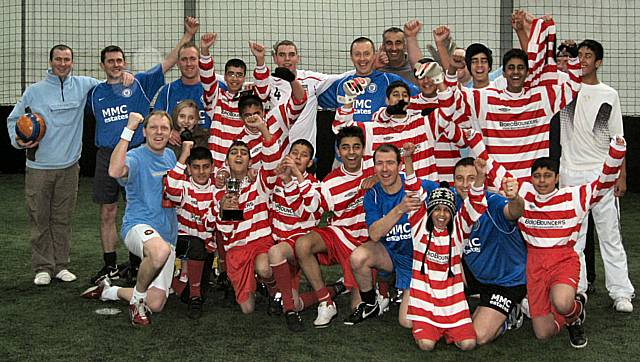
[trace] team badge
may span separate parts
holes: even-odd
[[[148,229],[144,231],[145,236],[146,235],[150,235],[154,233],[154,231],[150,229]]]
[[[368,85],[367,90],[367,92],[372,93],[376,93],[377,89],[377,85],[373,82],[372,82]]]
[[[122,96],[126,98],[128,98],[132,96],[132,90],[129,88],[124,88],[122,92]]]

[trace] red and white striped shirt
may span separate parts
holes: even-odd
[[[542,248],[565,247],[573,247],[577,239],[581,224],[589,210],[595,203],[599,201],[604,193],[615,185],[624,156],[626,147],[616,145],[613,140],[599,178],[590,183],[556,190],[549,194],[542,195],[537,192],[531,183],[527,182],[523,184],[519,192],[525,203],[524,212],[518,223],[524,239],[531,247]]]
[[[174,168],[167,173],[167,185],[165,193],[166,197],[176,205],[176,212],[179,225],[178,235],[186,235],[195,236],[206,242],[212,237],[212,232],[206,228],[202,220],[212,203],[215,187],[210,179],[205,185],[196,184],[191,177],[187,178],[185,174],[186,165],[182,164],[178,162]]]
[[[471,89],[452,87],[455,91],[458,110],[463,116],[471,120],[475,129],[482,131],[487,150],[491,156],[513,174],[521,183],[528,180],[531,166],[536,159],[549,155],[549,141],[550,123],[552,116],[572,101],[580,89],[582,72],[577,58],[570,58],[568,66],[570,81],[557,85],[558,73],[552,55],[548,50],[555,39],[555,30],[552,31],[553,23],[544,24],[540,19],[536,19],[528,51],[530,74],[522,91],[518,94],[497,88]],[[447,84],[451,85],[457,82],[456,76],[446,75]]]
[[[243,246],[264,238],[271,238],[272,233],[268,207],[269,201],[270,189],[268,178],[277,164],[264,163],[263,168],[259,169],[258,174],[255,180],[251,182],[246,178],[242,181],[239,194],[239,209],[243,211],[244,220],[240,221],[236,221],[222,220],[221,213],[220,203],[215,202],[207,215],[207,226],[211,227],[214,222],[216,227],[221,232],[224,238],[224,247],[227,251],[232,248],[238,246]],[[268,142],[264,142],[263,147],[261,149],[266,158],[278,152],[278,144],[274,137]],[[217,199],[221,199],[223,192],[218,192]]]
[[[210,129],[210,135],[208,144],[213,156],[215,170],[222,168],[226,157],[226,153],[233,141],[239,139],[239,136],[245,129],[244,123],[239,115],[238,104],[239,99],[238,94],[229,92],[220,88],[219,83],[214,70],[214,61],[212,57],[201,55],[199,63],[200,75],[201,83],[204,89],[204,100],[205,110],[212,121]],[[269,69],[265,66],[255,68],[253,75],[255,79],[254,90],[261,99],[266,100],[268,96],[269,89],[268,85]]]
[[[269,207],[274,240],[278,241],[292,238],[297,235],[303,235],[310,229],[318,225],[323,213],[319,212],[318,199],[313,197],[314,192],[318,192],[320,184],[314,176],[305,172],[303,181],[300,184],[295,176],[289,183],[285,184],[279,177],[276,182],[271,195]]]
[[[367,178],[373,175],[373,168],[362,168],[358,171],[354,173],[348,172],[341,163],[340,166],[329,173],[320,184],[319,193],[315,191],[316,203],[319,199],[320,213],[330,211],[334,214],[329,218],[327,227],[332,229],[339,237],[339,241],[352,250],[368,240],[368,228],[365,221],[365,213],[363,205],[364,197],[366,191],[361,187],[361,183]]]
[[[427,194],[422,188],[414,173],[405,179],[405,190],[418,192],[423,203],[420,209],[409,214],[414,249],[413,253],[412,276],[410,287],[410,296],[407,314],[407,319],[427,323],[439,328],[454,328],[472,323],[468,305],[465,296],[462,275],[461,260],[462,244],[469,234],[474,224],[486,210],[487,205],[484,190],[471,187],[469,197],[464,201],[463,206],[453,217],[453,235],[450,236],[447,230],[440,231],[435,229],[430,233],[427,229],[427,219],[432,216],[427,214],[426,202]],[[449,272],[454,276],[450,277]]]
[[[333,123],[333,129],[336,134],[343,126],[357,126],[364,131],[366,143],[364,148],[363,161],[366,167],[373,167],[373,155],[376,148],[385,143],[390,143],[402,150],[404,143],[411,142],[417,147],[413,157],[415,170],[418,177],[434,181],[439,180],[434,153],[435,140],[440,138],[443,132],[439,125],[443,121],[447,125],[454,111],[453,93],[449,90],[438,93],[439,108],[425,117],[420,114],[416,114],[412,116],[407,115],[401,119],[394,118],[386,114],[386,108],[382,108],[373,115],[372,122],[353,122],[353,107],[346,111],[343,106],[337,110],[335,119]]]
[[[439,181],[453,182],[454,178],[454,169],[455,165],[461,157],[461,154],[458,145],[454,144],[444,135],[441,135],[436,141],[434,147],[434,154]],[[421,93],[412,97],[407,110],[410,117],[418,114],[423,115],[423,111],[429,110],[433,112],[438,108],[438,97],[426,97]]]

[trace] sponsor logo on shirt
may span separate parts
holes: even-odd
[[[274,207],[275,211],[282,215],[287,216],[294,217],[296,216],[294,212],[291,208],[283,206],[279,204],[274,204]]]
[[[346,210],[353,210],[363,205],[363,201],[364,197],[362,196],[360,197],[359,197],[347,206]]]
[[[550,220],[530,219],[525,219],[524,222],[526,226],[545,229],[557,228],[559,227],[561,228],[565,226],[566,222],[567,221],[563,219],[557,220]]]
[[[466,244],[465,242],[464,249],[464,254],[476,253],[480,253],[481,251],[481,244],[480,239],[476,237],[477,238],[470,238]]]
[[[240,119],[239,114],[238,112],[233,112],[226,110],[222,110],[221,112],[222,116],[226,117],[227,118],[236,120]]]
[[[538,119],[532,119],[532,120],[510,121],[500,121],[499,123],[499,127],[506,130],[514,130],[519,129],[530,128],[538,125]]]
[[[372,100],[370,99],[356,99],[354,102],[354,114],[372,114]]]
[[[385,238],[387,242],[395,242],[405,240],[412,239],[411,232],[411,226],[408,222],[403,224],[396,224],[387,234]]]
[[[114,107],[108,107],[102,110],[102,115],[104,119],[104,123],[108,123],[116,121],[124,120],[128,120],[128,114],[127,105],[122,105]]]
[[[432,262],[434,263],[443,264],[448,264],[448,259],[449,261],[448,255],[443,255],[439,254],[434,251],[427,251],[427,259]]]

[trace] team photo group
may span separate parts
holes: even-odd
[[[550,339],[567,329],[572,348],[587,347],[585,324],[592,285],[585,260],[588,227],[596,231],[605,274],[605,284],[614,312],[632,313],[635,294],[620,233],[618,199],[626,193],[626,144],[618,92],[597,78],[606,56],[602,43],[591,39],[560,40],[552,15],[538,17],[518,9],[511,14],[511,25],[520,45],[494,60],[492,50],[482,43],[456,44],[453,29],[443,25],[427,30],[418,19],[381,30],[381,45],[366,37],[354,38],[348,51],[354,68],[339,75],[299,69],[299,45],[289,39],[266,45],[249,40],[250,59],[216,57],[217,34],[213,26],[187,16],[180,40],[159,64],[136,74],[129,71],[125,50],[116,45],[105,46],[99,54],[104,80],[73,74],[74,50],[62,43],[52,46],[44,79],[27,87],[6,121],[12,146],[26,151],[25,198],[30,227],[31,265],[36,286],[77,280],[70,263],[72,219],[77,199],[84,118],[95,117],[95,170],[92,199],[100,207],[99,227],[104,263],[95,275],[80,276],[92,283],[80,297],[127,303],[131,325],[146,326],[169,303],[185,303],[187,317],[199,320],[207,311],[209,288],[222,290],[228,313],[254,314],[257,303],[266,303],[275,328],[297,332],[339,323],[366,329],[368,319],[395,312],[400,328],[411,332],[419,350],[433,350],[441,338],[464,351],[485,345],[521,326],[528,317],[537,340]],[[326,142],[319,127],[335,133],[335,153],[319,154],[317,146]],[[350,298],[350,309],[339,322],[335,298]],[[326,267],[335,264],[341,278],[326,281]],[[127,261],[117,259],[121,239],[130,254]],[[327,175],[316,175],[318,163],[333,164]],[[318,110],[336,110],[325,126]],[[181,77],[166,80],[165,74],[177,65]],[[247,63],[256,62],[250,82]],[[118,205],[125,205],[121,222]],[[417,37],[430,44],[423,49]],[[128,286],[112,281],[128,279]]]

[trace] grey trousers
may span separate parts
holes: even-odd
[[[77,198],[79,175],[79,164],[77,163],[67,168],[55,170],[47,170],[35,169],[27,167],[25,174],[25,189],[26,203],[30,224],[30,239],[32,251],[32,269],[34,273],[47,272],[53,277],[61,270],[68,269],[69,259],[70,242],[72,231],[71,224]]]

